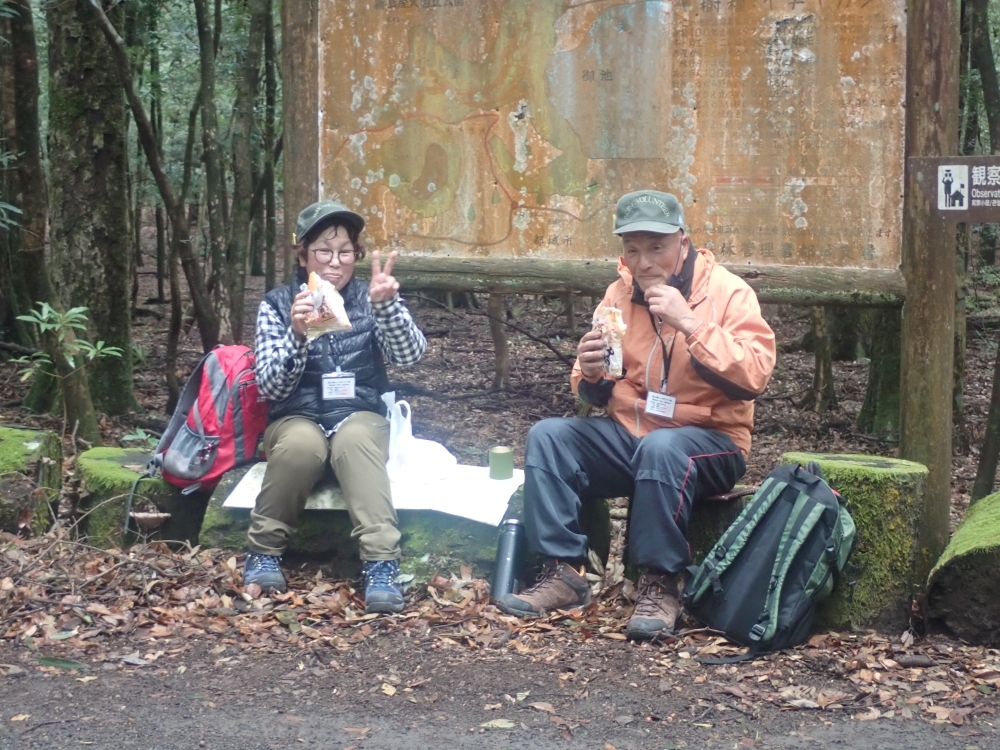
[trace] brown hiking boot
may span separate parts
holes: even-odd
[[[521,617],[537,617],[548,611],[559,609],[570,609],[588,605],[591,600],[590,585],[584,576],[568,564],[554,560],[550,560],[545,563],[538,583],[520,594],[505,594],[494,602],[500,610],[509,614]]]
[[[633,640],[648,640],[672,634],[681,606],[678,596],[678,584],[676,576],[668,574],[660,574],[646,573],[641,576],[638,585],[639,597],[626,627],[626,638]]]

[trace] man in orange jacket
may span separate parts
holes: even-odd
[[[551,418],[534,425],[527,436],[524,495],[526,531],[531,548],[547,558],[540,582],[523,593],[499,597],[498,608],[517,616],[536,616],[547,610],[584,606],[590,602],[590,588],[583,574],[588,544],[579,522],[582,504],[619,496],[632,496],[628,543],[631,560],[642,569],[638,599],[626,631],[630,639],[649,639],[672,632],[678,615],[680,575],[691,560],[685,532],[692,507],[698,498],[729,491],[745,471],[753,423],[754,399],[764,391],[775,363],[775,337],[762,317],[756,295],[746,283],[716,263],[711,251],[693,249],[683,229],[683,211],[675,196],[650,189],[624,195],[617,203],[614,232],[623,239],[618,280],[608,288],[601,306],[617,308],[626,327],[622,344],[622,376],[610,377],[606,369],[607,344],[598,330],[583,335],[570,381],[582,401],[607,409],[608,419]]]

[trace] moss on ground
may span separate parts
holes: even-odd
[[[16,532],[23,512],[30,505],[30,527],[33,533],[41,533],[50,525],[53,514],[50,506],[57,501],[62,479],[62,446],[59,436],[52,432],[31,430],[0,426],[0,530]]]
[[[969,642],[995,645],[1000,643],[1000,525],[1000,492],[980,500],[970,508],[929,576],[927,588],[927,617],[944,625],[956,635]]]
[[[846,571],[841,577],[833,594],[820,608],[819,621],[831,627],[899,626],[906,622],[914,589],[913,580],[918,544],[918,528],[923,507],[927,470],[923,465],[898,459],[860,455],[815,454],[790,452],[782,455],[785,464],[818,462],[826,480],[842,494],[857,527],[857,542]]]

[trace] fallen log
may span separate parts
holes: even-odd
[[[971,507],[953,535],[949,544],[929,576],[926,601],[926,614],[931,622],[945,627],[962,640],[977,644],[1000,645],[1000,492],[980,500]]]

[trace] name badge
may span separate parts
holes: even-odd
[[[324,374],[322,378],[322,398],[325,400],[334,400],[353,399],[355,396],[355,373],[343,372],[332,373]]]
[[[675,397],[660,393],[652,392],[648,392],[646,402],[646,413],[667,418],[673,418],[677,401]]]

